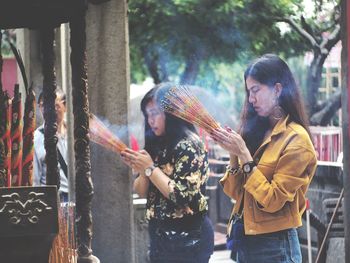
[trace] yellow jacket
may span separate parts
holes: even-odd
[[[244,189],[244,222],[245,234],[250,235],[268,233],[301,226],[302,224],[301,217],[306,207],[305,200],[305,195],[316,169],[317,164],[317,160],[314,148],[310,138],[305,129],[300,125],[293,122],[288,123],[288,116],[278,122],[274,128],[270,136],[262,144],[253,156],[257,168],[245,179],[241,170],[234,174],[226,172],[221,181],[224,193],[237,201],[233,209],[232,213],[237,213],[239,209]],[[256,157],[261,155],[262,148],[265,148],[259,161]]]

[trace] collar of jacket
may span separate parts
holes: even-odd
[[[257,150],[254,154],[253,158],[256,158],[254,157],[259,156],[261,150],[265,148],[263,147],[268,144],[271,140],[272,137],[284,132],[287,128],[287,124],[289,119],[289,115],[286,116],[286,117],[279,120],[276,124],[271,133],[269,137],[264,140],[264,141]]]

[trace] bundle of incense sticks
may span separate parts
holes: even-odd
[[[213,130],[219,128],[220,126],[216,121],[209,113],[201,103],[198,98],[193,95],[187,86],[177,86],[169,89],[169,90],[165,95],[161,102],[161,106],[165,112],[167,112],[171,114],[188,122],[198,126],[202,128],[209,133]]]
[[[90,115],[90,121],[89,125],[90,133],[90,140],[114,152],[119,153],[126,149],[127,147],[124,143],[105,126],[95,115],[91,114]]]
[[[49,263],[77,263],[77,255],[75,235],[75,218],[74,213],[75,205],[71,202],[67,203],[61,203],[59,210],[59,218],[58,216],[59,224],[59,233],[53,242],[52,250],[51,248],[49,259]]]

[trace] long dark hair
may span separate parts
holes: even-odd
[[[253,155],[255,152],[262,143],[265,133],[269,128],[269,122],[267,117],[262,117],[258,116],[252,104],[248,102],[249,96],[246,84],[247,77],[250,77],[259,82],[271,88],[273,88],[276,83],[279,83],[283,86],[282,91],[278,99],[278,103],[289,117],[289,122],[294,122],[299,124],[305,128],[311,139],[309,128],[308,119],[306,114],[305,107],[295,80],[286,62],[274,54],[266,54],[251,63],[246,70],[244,74],[246,97],[244,108],[241,120],[241,126],[240,131],[242,136],[246,143],[248,148]]]
[[[146,93],[141,102],[141,110],[144,116],[145,134],[145,150],[150,154],[153,160],[158,154],[160,150],[166,149],[166,160],[170,161],[171,156],[172,152],[179,141],[187,136],[191,140],[196,144],[198,140],[195,139],[197,133],[195,128],[192,124],[172,115],[165,112],[165,131],[164,136],[156,136],[152,130],[148,123],[148,117],[146,112],[146,108],[147,104],[153,100],[156,102],[160,110],[161,110],[160,104],[162,99],[167,91],[172,87],[177,85],[170,83],[161,83],[156,86]]]

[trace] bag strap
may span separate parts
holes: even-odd
[[[64,160],[64,159],[59,149],[57,147],[58,159],[58,160],[63,171],[66,177],[67,179],[68,177],[67,165],[66,162]]]
[[[67,165],[59,149],[57,147],[58,161],[60,164],[62,171],[63,169],[64,174],[66,177],[67,178],[68,178],[68,174]],[[44,128],[42,128],[40,129],[39,130],[43,135],[44,133]]]

